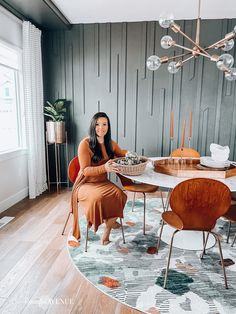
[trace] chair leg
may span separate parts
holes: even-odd
[[[165,211],[165,206],[164,202],[163,195],[161,188],[159,187],[160,192],[161,196],[162,203],[163,211],[164,213]]]
[[[162,220],[162,225],[161,226],[160,233],[157,244],[157,254],[160,246],[161,238],[163,230],[164,224],[164,220]]]
[[[236,232],[233,240],[233,241],[231,245],[231,247],[233,247],[236,240]]]
[[[214,236],[216,239],[218,243],[219,250],[221,263],[224,277],[225,287],[227,290],[228,288],[227,279],[225,269],[223,257],[221,245],[219,237],[216,233],[212,232],[211,232]]]
[[[88,236],[89,226],[89,222],[87,222],[86,235],[86,239],[85,248],[85,252],[87,252]]]
[[[70,215],[71,214],[73,213],[71,212],[69,212],[65,223],[63,228],[62,235],[64,235],[64,232],[68,222]]]
[[[166,289],[167,280],[169,269],[171,255],[173,244],[174,237],[177,232],[179,232],[179,230],[175,230],[173,233],[171,240],[171,242],[169,252],[167,266],[165,274],[164,283],[163,288]]]
[[[165,206],[165,211],[167,211],[169,207],[170,194],[171,194],[172,189],[169,189],[168,192]]]
[[[226,243],[229,243],[230,232],[231,226],[231,221],[229,221],[228,228],[227,238]]]
[[[135,201],[136,192],[134,192],[132,206],[132,213],[134,211],[134,207]]]
[[[143,193],[144,197],[144,211],[143,226],[143,233],[145,236],[145,231],[146,217],[146,195],[147,194]]]
[[[205,234],[203,230],[203,250],[201,256],[200,254],[200,259],[203,259],[204,254],[206,254],[206,250],[205,252],[206,249],[206,247],[208,240],[209,236],[209,232],[208,231],[207,236],[205,240]]]
[[[123,243],[125,244],[124,230],[123,227],[122,219],[120,218],[121,229],[122,233]]]

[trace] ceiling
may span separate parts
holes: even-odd
[[[198,0],[108,0],[0,0],[0,4],[22,19],[29,20],[42,29],[62,29],[71,28],[70,24],[89,23],[124,22],[149,21],[158,20],[161,15],[173,14],[175,20],[186,19],[195,19],[198,15]],[[235,0],[227,0],[224,2],[221,0],[201,0],[201,13],[200,15],[202,19],[211,19],[236,18],[236,7]]]
[[[163,14],[172,13],[177,20],[184,19],[193,19],[197,18],[198,12],[198,0],[117,0],[52,0],[72,24],[83,23],[94,23],[134,21],[147,21],[158,20],[160,15]],[[236,18],[236,7],[235,0],[226,0],[225,2],[222,0],[201,0],[201,18],[207,19]]]

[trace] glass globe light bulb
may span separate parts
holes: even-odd
[[[218,59],[216,62],[216,65],[219,70],[224,70],[226,66],[226,68],[231,68],[233,66],[234,60],[233,56],[229,54],[222,54]]]
[[[234,46],[234,40],[232,39],[230,40],[225,42],[225,45],[221,48],[223,51],[227,51],[231,50]]]
[[[158,69],[161,65],[161,61],[159,57],[155,55],[151,55],[153,56],[150,56],[147,60],[146,64],[148,69],[154,71]]]
[[[159,25],[164,28],[169,28],[174,21],[173,16],[167,16],[163,17],[165,16],[160,16],[159,21]]]
[[[227,72],[225,72],[225,77],[228,81],[232,81],[236,80],[236,68],[231,68],[229,73]]]
[[[168,69],[169,73],[174,74],[178,72],[180,68],[181,67],[177,67],[177,62],[171,61],[173,62],[170,62],[167,69]]]
[[[169,49],[171,46],[171,42],[172,44],[173,40],[171,36],[165,35],[167,36],[163,36],[161,39],[160,43],[162,48],[165,49]]]

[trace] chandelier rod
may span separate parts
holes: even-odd
[[[201,0],[199,0],[198,5],[198,15],[197,19],[196,32],[196,42],[198,46],[200,42],[200,12],[201,4]]]
[[[210,59],[213,57],[207,53],[206,55],[205,53],[198,51],[196,51],[190,48],[188,48],[184,46],[174,43],[172,45],[176,47],[178,47],[188,51],[194,54],[194,56],[199,55],[201,55]]]
[[[200,50],[204,53],[204,56],[208,55],[209,58],[210,56],[210,54],[203,48],[193,40],[186,34],[183,32],[177,24],[173,23],[173,26],[172,24],[171,29],[175,32],[179,32],[182,36],[186,38],[194,45]],[[199,52],[198,52],[199,54],[201,53]],[[178,30],[176,29],[178,28]],[[176,27],[177,25],[177,28]]]

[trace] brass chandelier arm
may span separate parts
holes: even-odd
[[[236,35],[232,32],[227,34],[226,33],[225,37],[214,43],[206,48],[207,49],[215,48],[215,47],[219,45],[224,44],[224,42],[225,42],[229,40],[234,38],[235,36]]]
[[[173,23],[170,27],[173,31],[177,33],[179,32],[182,36],[186,38],[195,46],[204,53],[205,57],[207,54],[210,58],[210,54],[203,48],[193,40],[186,34],[181,30],[180,26],[175,23]]]
[[[184,57],[191,54],[191,52],[186,52],[188,53],[185,53],[177,55],[170,57],[168,57],[168,61],[171,60],[175,60],[173,59]]]
[[[207,53],[208,54],[202,53],[204,52],[197,51],[190,48],[188,48],[184,46],[174,43],[172,45],[176,47],[178,47],[188,51],[194,54],[194,56],[199,55],[201,55],[210,59],[211,59],[211,55]]]
[[[193,58],[195,57],[192,55],[191,56],[183,60],[182,63],[183,64],[188,61],[192,59]]]

